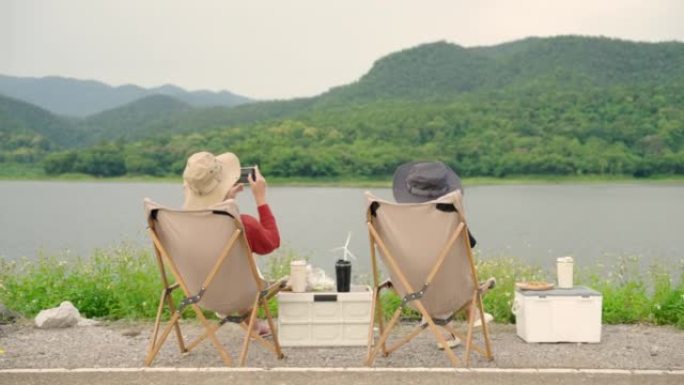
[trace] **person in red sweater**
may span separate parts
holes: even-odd
[[[204,209],[228,199],[234,199],[244,188],[244,183],[239,183],[240,171],[240,163],[238,157],[234,154],[229,152],[216,156],[208,152],[198,152],[189,157],[183,174],[184,186],[184,209]],[[275,218],[271,211],[266,199],[266,180],[256,166],[254,175],[249,175],[248,180],[257,208],[259,218],[244,214],[240,215],[250,249],[255,253],[261,255],[268,254],[280,247],[280,236]],[[260,335],[265,335],[270,331],[266,324],[259,322],[256,327]]]
[[[230,152],[215,156],[208,152],[198,152],[189,157],[183,174],[184,186],[184,209],[204,209],[228,199],[234,199],[244,188],[243,183],[239,183],[240,171],[240,162],[236,155]],[[245,233],[250,247],[253,252],[261,255],[268,254],[280,247],[280,237],[276,221],[266,200],[266,181],[256,166],[254,176],[249,175],[249,183],[257,208],[259,219],[243,213],[240,218],[245,228]]]
[[[275,218],[271,211],[266,199],[266,181],[256,166],[254,178],[250,173],[248,179],[257,208],[259,218],[244,214],[240,215],[245,231],[250,248],[255,253],[261,255],[269,254],[280,246],[280,240],[279,233]],[[236,183],[226,194],[225,199],[234,199],[244,188],[243,183]]]

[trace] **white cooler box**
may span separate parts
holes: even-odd
[[[602,296],[599,292],[581,286],[577,286],[571,289],[557,289],[542,291],[527,291],[516,289],[513,310],[516,317],[517,335],[527,342],[579,342],[596,343],[600,342],[601,334]]]
[[[365,346],[367,343],[371,313],[372,292],[368,286],[352,286],[350,293],[324,292],[307,292],[301,293],[281,292],[277,295],[279,308],[278,323],[278,337],[282,346]]]

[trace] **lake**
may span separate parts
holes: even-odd
[[[525,261],[550,267],[558,256],[573,255],[578,265],[591,265],[617,256],[630,255],[642,256],[645,261],[656,259],[679,264],[684,257],[684,185],[633,184],[577,185],[510,185],[466,186],[465,204],[471,229],[478,241],[476,251],[480,257],[515,256]],[[158,183],[61,182],[31,181],[0,181],[0,256],[11,259],[23,257],[34,258],[39,253],[54,254],[89,255],[94,248],[107,248],[127,242],[137,246],[149,247],[141,200],[147,196],[165,205],[177,207],[183,202],[181,184]],[[314,187],[270,187],[268,198],[279,225],[284,247],[309,257],[312,262],[331,271],[336,254],[328,251],[344,243],[348,231],[352,232],[350,248],[359,258],[357,273],[369,268],[369,246],[364,213],[364,191],[369,190],[382,198],[391,199],[391,189],[377,189]],[[242,212],[255,215],[256,210],[247,189],[237,200]]]

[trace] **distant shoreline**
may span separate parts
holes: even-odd
[[[462,179],[463,184],[467,186],[501,185],[566,184],[684,184],[684,175],[678,176],[654,176],[646,178],[637,178],[630,176],[610,176],[589,175],[585,176],[514,176],[501,178],[491,177],[468,177]],[[57,176],[33,175],[3,175],[0,171],[0,181],[40,181],[63,182],[90,182],[113,183],[182,183],[182,178],[178,176],[165,176],[161,177],[147,176],[127,176],[103,178],[80,174],[68,174]],[[296,177],[292,178],[270,177],[266,175],[269,185],[283,187],[364,187],[387,188],[391,187],[391,177],[373,179],[361,178],[314,178]]]

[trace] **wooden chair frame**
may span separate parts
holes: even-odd
[[[245,336],[239,360],[239,365],[244,366],[246,360],[251,338],[275,354],[278,359],[284,358],[278,339],[276,328],[268,306],[267,301],[284,287],[285,279],[279,281],[266,288],[260,276],[244,232],[240,229],[236,229],[218,258],[212,269],[204,280],[199,293],[191,293],[184,281],[176,265],[163,246],[155,230],[155,220],[148,218],[149,234],[153,242],[156,259],[163,285],[154,326],[150,339],[147,356],[144,361],[145,366],[150,366],[173,328],[175,332],[180,352],[188,353],[208,337],[217,350],[226,366],[232,366],[233,362],[231,355],[218,340],[215,333],[226,322],[238,323],[245,331]],[[247,257],[251,272],[258,289],[251,311],[238,316],[228,316],[217,322],[210,322],[204,315],[198,303],[206,289],[212,283],[221,267],[226,261],[232,249],[236,242],[242,242],[248,252]],[[191,307],[204,328],[203,334],[186,345],[179,325],[185,306]],[[266,316],[271,333],[273,341],[267,341],[256,333],[253,328],[255,322],[258,308],[262,308]],[[174,303],[171,294],[178,287],[184,292],[185,298],[178,307]],[[167,307],[171,314],[171,318],[159,336],[162,315]],[[166,267],[170,270],[176,283],[170,285]]]
[[[489,360],[493,359],[488,327],[484,317],[482,298],[482,289],[477,284],[478,280],[471,247],[465,222],[461,222],[442,249],[422,288],[418,291],[410,284],[404,273],[382,240],[372,222],[372,215],[369,210],[367,217],[367,225],[369,232],[372,272],[374,281],[371,316],[365,365],[372,366],[380,349],[387,356],[409,342],[427,328],[432,332],[435,338],[446,354],[454,367],[458,367],[461,361],[448,345],[446,340],[433,319],[428,313],[421,301],[422,294],[429,288],[433,279],[440,269],[447,255],[461,234],[466,248],[471,276],[475,287],[471,295],[471,300],[454,312],[454,316],[468,310],[466,336],[446,324],[439,325],[465,343],[465,366],[470,367],[470,350],[475,350]],[[408,294],[403,298],[402,305],[395,311],[388,324],[384,325],[382,306],[380,300],[381,289],[390,288],[396,283],[379,283],[379,273],[376,258],[376,247],[381,251],[387,260],[387,266],[395,275]],[[388,348],[386,344],[391,331],[397,324],[403,307],[410,301],[414,302],[416,307],[421,314],[425,323],[422,323],[396,343]],[[475,311],[478,311],[481,318],[484,346],[473,343],[473,335]],[[379,340],[375,342],[374,331],[374,326],[377,319],[380,332]]]

